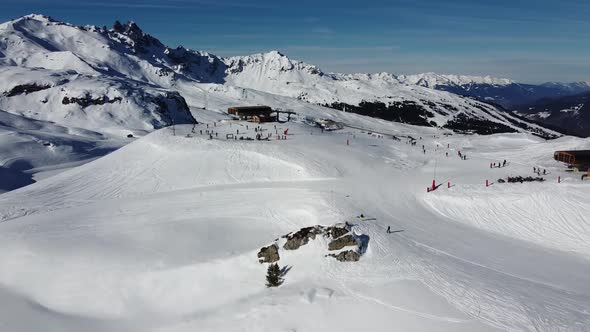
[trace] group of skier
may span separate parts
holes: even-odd
[[[533,172],[537,174],[538,176],[545,175],[547,174],[546,169],[543,169],[541,172],[541,168],[535,167],[533,167]]]
[[[490,168],[499,168],[506,167],[507,165],[507,160],[503,160],[503,162],[494,163],[490,163]]]

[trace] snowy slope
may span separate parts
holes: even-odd
[[[48,122],[36,120],[5,112],[0,110],[0,193],[11,190],[33,183],[38,180],[100,157],[128,143],[130,140],[116,138],[79,128],[61,126]]]
[[[525,134],[446,136],[438,129],[409,126],[343,113],[369,129],[398,135],[399,141],[354,129],[330,133],[299,123],[278,124],[277,132],[289,128],[288,140],[255,141],[225,140],[225,134],[239,132],[248,138],[256,135],[251,124],[233,121],[220,121],[197,124],[194,135],[191,126],[178,126],[174,137],[169,127],[152,133],[105,157],[18,190],[0,196],[0,238],[4,246],[0,254],[0,318],[7,329],[34,332],[42,324],[45,331],[73,330],[84,324],[95,331],[198,331],[356,330],[390,331],[393,326],[405,331],[550,331],[554,330],[583,331],[589,326],[590,226],[584,215],[589,211],[587,187],[551,158],[556,148],[588,148],[590,141],[568,137],[550,142]],[[291,267],[279,289],[264,288],[265,265],[257,262],[256,251],[280,236],[310,225],[330,225],[345,221],[353,223],[353,231],[370,237],[367,253],[357,263],[345,263],[323,256],[322,242],[313,242],[280,258],[279,265]],[[532,166],[548,168],[547,182],[540,184],[495,184],[485,189],[484,180],[531,172]],[[434,173],[438,183],[450,180],[455,187],[425,193]],[[505,169],[488,169],[488,163],[506,158],[511,162]],[[405,135],[416,137],[426,150],[406,143]],[[214,130],[220,137],[209,140],[199,130]],[[262,125],[263,133],[275,133],[274,123]],[[455,157],[459,150],[468,155],[466,162]],[[387,225],[402,232],[386,235]],[[205,111],[203,117],[219,117],[215,112]],[[515,199],[534,192],[532,199]],[[541,209],[532,214],[531,202]]]

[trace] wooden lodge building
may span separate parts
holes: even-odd
[[[581,170],[585,170],[590,168],[590,150],[572,150],[568,151],[556,151],[554,154],[554,159],[561,162],[567,163],[571,167],[575,167]]]
[[[228,113],[235,116],[241,120],[244,120],[257,123],[270,122],[275,122],[277,118],[276,114],[275,116],[270,115],[274,112],[272,108],[268,106],[242,106],[240,107],[232,107],[228,108]]]

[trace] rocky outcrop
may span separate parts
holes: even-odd
[[[332,241],[328,244],[328,250],[332,251],[336,250],[340,250],[348,246],[358,246],[356,240],[353,236],[353,235],[349,234],[338,238]]]
[[[128,37],[132,42],[132,50],[136,53],[147,53],[151,47],[152,48],[161,49],[165,47],[159,40],[152,36],[143,32],[136,23],[132,21],[122,24],[118,21],[116,21],[113,26],[114,31]]]
[[[11,90],[4,93],[5,96],[10,97],[22,94],[26,94],[51,88],[51,86],[50,85],[46,85],[31,83],[33,84],[26,84],[18,85],[12,88]]]
[[[284,235],[280,239],[276,239],[274,243],[266,247],[261,248],[258,254],[259,263],[272,263],[276,262],[280,259],[279,250],[287,250],[291,251],[296,250],[319,237],[328,243],[327,248],[330,253],[325,255],[325,257],[333,257],[342,262],[354,262],[358,261],[367,248],[369,240],[368,236],[351,232],[351,225],[347,223],[330,226],[323,226],[319,225],[306,227],[294,232]]]
[[[343,227],[333,226],[326,229],[329,236],[335,239],[340,237],[350,232],[348,228],[347,227]]]
[[[330,254],[327,256],[334,257],[339,261],[344,262],[355,262],[360,260],[360,255],[357,251],[351,250],[347,250],[349,251],[343,251],[338,254]]]
[[[280,258],[278,251],[279,247],[275,244],[265,247],[261,248],[257,255],[260,263],[272,263],[277,262]]]
[[[289,250],[295,250],[304,245],[308,243],[310,239],[315,239],[316,235],[324,233],[322,226],[315,226],[303,228],[295,233],[291,233],[282,237],[287,239],[287,240],[283,247],[284,249]]]
[[[62,104],[66,105],[73,104],[78,104],[84,108],[93,105],[98,105],[111,104],[117,102],[121,103],[122,99],[121,97],[108,98],[110,97],[104,95],[96,98],[93,98],[88,92],[84,96],[80,97],[67,97],[67,96],[62,99]]]

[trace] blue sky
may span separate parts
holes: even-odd
[[[134,20],[146,31],[170,46],[182,45],[189,48],[208,51],[222,56],[241,55],[277,49],[293,58],[317,65],[325,71],[350,72],[377,72],[384,71],[400,74],[427,72],[499,76],[523,82],[564,81],[590,80],[590,0],[584,0],[388,0],[299,0],[295,1],[239,0],[103,0],[97,1],[75,0],[0,0],[0,20],[5,21],[31,13],[41,13],[59,20],[81,25],[87,24],[112,26],[113,21]]]

